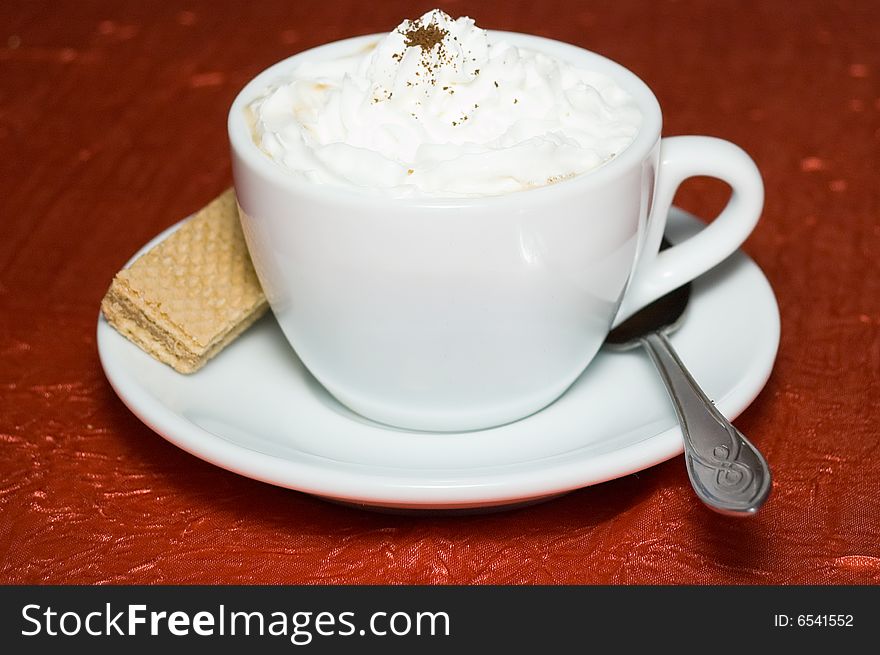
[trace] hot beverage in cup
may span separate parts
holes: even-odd
[[[759,217],[764,194],[760,176],[752,160],[734,144],[707,137],[660,138],[662,112],[651,90],[628,69],[583,48],[535,36],[481,30],[470,20],[433,11],[384,35],[365,36],[324,45],[289,58],[262,72],[241,91],[228,114],[234,178],[243,228],[256,270],[281,328],[306,367],[340,402],[369,419],[409,429],[452,431],[488,428],[528,416],[557,399],[587,367],[612,326],[645,304],[716,265],[743,242]],[[715,221],[686,242],[657,254],[674,191],[685,178],[698,175],[718,176],[734,188],[730,203]]]

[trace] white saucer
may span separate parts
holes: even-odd
[[[99,354],[107,377],[120,398],[144,423],[173,444],[215,465],[258,480],[339,501],[392,508],[437,509],[481,508],[529,502],[633,473],[682,453],[681,437],[676,418],[657,373],[641,351],[615,353],[602,351],[564,396],[543,411],[514,423],[493,429],[456,434],[408,432],[382,426],[355,415],[332,398],[303,367],[270,314],[194,375],[183,376],[145,354],[99,318],[97,334]],[[779,343],[779,314],[773,291],[757,265],[741,252],[696,282],[687,317],[671,340],[695,378],[727,417],[738,416],[760,392],[770,374]],[[695,219],[673,208],[666,235],[675,243],[701,225]],[[143,247],[142,252],[175,230],[174,226]]]

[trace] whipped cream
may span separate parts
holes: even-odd
[[[433,10],[414,21],[405,21],[373,47],[332,60],[301,62],[282,82],[274,85],[250,105],[255,142],[281,166],[313,183],[353,187],[397,197],[423,196],[442,197],[497,195],[546,185],[594,170],[626,148],[636,136],[643,116],[631,97],[608,76],[575,67],[556,58],[494,38],[465,16],[456,20],[440,10]]]

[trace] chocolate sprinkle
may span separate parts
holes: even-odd
[[[444,37],[448,35],[448,31],[441,28],[435,23],[429,23],[431,24],[414,26],[404,33],[406,47],[421,47],[423,51],[429,51],[442,41]]]

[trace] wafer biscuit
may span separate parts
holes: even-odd
[[[234,191],[229,189],[196,214],[176,231],[116,275],[102,302],[102,310],[109,324],[146,352],[182,373],[193,373],[240,334],[266,311],[267,303],[249,256],[239,220]]]

